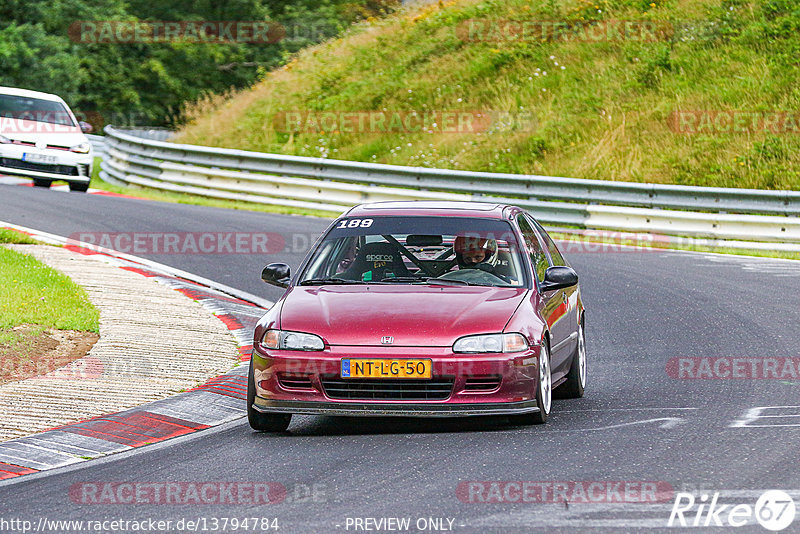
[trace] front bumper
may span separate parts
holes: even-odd
[[[538,411],[535,395],[538,373],[538,346],[524,352],[512,354],[475,355],[455,354],[448,348],[436,347],[393,347],[389,349],[374,347],[329,347],[323,352],[282,351],[268,350],[256,343],[252,361],[256,396],[252,408],[263,413],[286,413],[316,415],[355,416],[448,417],[524,414]],[[359,398],[356,394],[351,398],[343,398],[326,390],[332,382],[338,382],[338,388],[349,380],[340,378],[340,363],[342,358],[424,358],[432,360],[432,381],[447,381],[453,384],[448,395],[439,398]],[[491,376],[499,380],[496,387],[479,390],[470,387],[470,381]],[[308,385],[302,388],[287,386],[286,376],[294,378],[303,377]],[[374,384],[379,388],[388,382],[374,378]]]
[[[362,402],[328,402],[269,400],[256,397],[253,408],[262,413],[283,413],[313,415],[348,416],[361,416],[428,417],[452,417],[502,415],[511,415],[538,412],[539,410],[535,400],[509,403],[492,403],[446,404],[438,405],[414,403],[393,404],[389,403],[378,404]]]
[[[80,154],[64,150],[50,149],[38,149],[15,145],[5,144],[0,146],[0,174],[20,175],[51,180],[62,180],[78,183],[88,183],[91,179],[93,156],[91,151],[87,154]],[[39,163],[23,161],[23,156],[25,152],[49,155],[56,158],[55,163]]]

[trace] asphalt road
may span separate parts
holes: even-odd
[[[57,235],[78,237],[87,233],[98,244],[119,242],[119,250],[175,267],[272,300],[279,298],[282,292],[261,282],[260,273],[266,264],[275,261],[298,265],[313,242],[327,226],[328,222],[317,218],[298,216],[277,216],[265,213],[157,202],[99,195],[71,194],[65,192],[18,186],[0,186],[0,219]],[[197,251],[202,250],[198,235],[204,233],[214,234],[214,240],[203,242],[221,254],[174,253],[185,249],[191,252],[193,248],[186,236],[191,233],[195,236]],[[178,239],[176,246],[167,247],[164,239],[171,235]],[[229,239],[224,243],[215,237],[219,233],[229,233]],[[132,239],[136,234],[141,238],[139,249]],[[161,238],[155,241],[146,234],[155,234]],[[253,251],[266,250],[267,254],[249,253]],[[237,234],[241,235],[239,247],[236,243]],[[264,240],[251,240],[254,234]]]
[[[686,491],[698,498],[720,492],[719,503],[754,505],[764,489],[791,491],[799,507],[800,376],[777,379],[679,379],[666,371],[672,358],[798,358],[800,266],[784,262],[671,252],[568,253],[567,257],[579,273],[588,315],[589,381],[584,399],[555,401],[551,419],[545,427],[513,427],[503,418],[427,420],[296,417],[285,435],[253,434],[245,420],[119,455],[0,484],[0,518],[67,520],[173,520],[204,520],[209,533],[214,518],[277,518],[280,532],[390,531],[356,519],[410,518],[410,532],[451,529],[456,532],[531,532],[547,526],[551,531],[646,531],[667,527],[676,491]],[[0,219],[58,234],[101,231],[130,232],[262,231],[285,233],[319,233],[327,223],[323,220],[0,186]],[[285,485],[287,498],[278,504],[86,504],[70,497],[82,483],[130,482],[147,483],[272,481]],[[257,279],[264,263],[283,260],[296,267],[302,255],[291,250],[269,255],[142,255],[268,298],[279,297]],[[533,498],[533,502],[475,502],[490,495],[490,481],[532,481],[567,484],[573,502],[568,506],[551,498]],[[671,489],[662,503],[636,502],[650,497],[634,488],[643,481]],[[592,503],[576,502],[574,492],[596,481],[603,486]],[[765,531],[751,518],[743,531]],[[620,482],[629,482],[630,495],[617,493]],[[695,521],[696,506],[684,513],[686,522]],[[499,500],[513,501],[517,492],[508,491]],[[456,492],[472,481],[473,494]],[[800,531],[800,517],[786,531]],[[731,505],[719,518],[726,521]]]

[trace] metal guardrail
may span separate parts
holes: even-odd
[[[545,224],[574,226],[585,228],[651,232],[709,238],[800,243],[800,191],[772,191],[681,186],[448,170],[376,164],[263,153],[164,142],[168,134],[145,131],[127,131],[105,127],[108,158],[103,161],[101,175],[104,180],[219,198],[336,212],[354,204],[369,201],[411,199],[495,201],[512,203],[527,209]]]
[[[147,139],[162,141],[167,141],[173,132],[165,128],[142,128],[138,129],[125,129],[128,134]],[[92,134],[85,134],[93,148],[94,155],[104,160],[107,154],[106,147],[106,137]]]
[[[97,135],[89,134],[85,134],[91,144],[93,148],[93,155],[96,157],[100,157],[104,159],[106,155],[105,137]]]

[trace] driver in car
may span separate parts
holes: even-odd
[[[495,268],[498,262],[498,248],[496,240],[478,237],[464,236],[457,236],[454,242],[454,249],[459,269],[476,268],[495,274]]]
[[[501,262],[499,258],[499,254],[497,241],[493,239],[469,236],[457,236],[453,246],[459,270],[466,269],[478,269],[489,273],[502,280],[509,284],[509,278],[502,268]]]

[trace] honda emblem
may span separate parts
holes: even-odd
[[[381,339],[381,344],[392,344],[394,340],[395,339],[391,336],[383,336]]]

